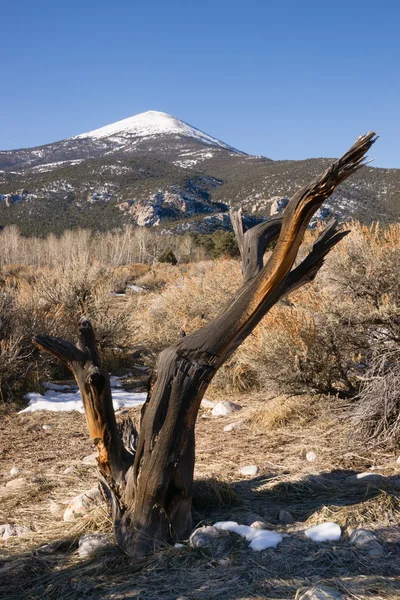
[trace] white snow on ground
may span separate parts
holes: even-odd
[[[275,548],[283,539],[282,535],[276,532],[267,530],[258,529],[250,526],[240,525],[238,523],[231,521],[227,521],[225,522],[218,522],[214,524],[214,527],[221,530],[234,532],[245,538],[246,540],[251,542],[249,546],[253,551],[261,551],[267,548]]]
[[[341,536],[341,530],[340,526],[335,523],[331,522],[326,522],[307,529],[304,533],[307,537],[316,542],[333,541],[339,540]]]
[[[34,392],[26,394],[24,398],[29,400],[28,407],[18,412],[23,413],[35,412],[41,410],[46,410],[55,412],[76,411],[83,413],[84,411],[80,393],[74,386],[70,386],[54,384],[50,382],[45,382],[44,386],[47,390],[44,395]],[[129,375],[122,377],[110,376],[110,382],[111,384],[114,410],[139,406],[145,402],[147,394],[145,392],[141,393],[128,392],[122,389],[122,385],[120,381]]]
[[[210,136],[182,121],[164,112],[154,111],[150,110],[92,131],[75,136],[69,139],[93,138],[97,139],[113,137],[114,140],[119,134],[124,134],[133,135],[139,137],[149,137],[161,134],[169,134],[180,135],[197,139],[205,143],[228,149],[235,152],[235,149],[219,140]],[[123,139],[116,140],[121,143],[125,141],[124,137]]]

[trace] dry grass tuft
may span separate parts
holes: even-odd
[[[259,430],[268,431],[295,423],[304,423],[310,421],[316,414],[309,410],[312,402],[309,398],[299,397],[293,397],[281,395],[265,402],[265,406],[259,408],[250,415],[248,422],[251,426]]]

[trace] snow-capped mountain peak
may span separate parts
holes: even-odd
[[[82,139],[89,138],[96,139],[122,137],[149,138],[160,135],[169,135],[193,138],[200,142],[238,152],[230,146],[217,139],[212,137],[198,129],[164,112],[150,110],[89,132],[78,135],[69,139]]]

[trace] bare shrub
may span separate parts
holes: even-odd
[[[219,312],[229,296],[233,294],[238,285],[240,268],[237,261],[229,260],[218,260],[187,265],[187,273],[183,276],[181,271],[174,267],[168,265],[164,276],[168,277],[172,268],[174,277],[169,276],[170,281],[166,284],[162,292],[146,298],[146,303],[137,314],[135,321],[137,339],[156,352],[176,341],[183,332],[188,334],[204,325]],[[142,278],[136,282],[143,285],[145,283]]]
[[[395,447],[400,440],[400,351],[396,349],[374,358],[363,380],[357,403],[354,409],[352,418],[356,431],[366,443],[383,443]]]

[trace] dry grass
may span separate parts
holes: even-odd
[[[266,402],[265,405],[252,413],[248,421],[250,425],[261,431],[268,431],[283,427],[295,423],[299,424],[310,422],[312,418],[312,410],[309,409],[316,401],[309,397],[294,397],[279,395]]]
[[[200,550],[166,548],[146,560],[133,562],[113,548],[92,559],[80,559],[76,551],[78,538],[89,531],[108,532],[112,526],[103,508],[96,509],[90,519],[68,524],[48,511],[51,502],[62,509],[71,497],[95,485],[95,469],[81,464],[80,459],[91,451],[83,415],[42,413],[16,415],[10,410],[2,419],[2,461],[3,483],[8,479],[9,469],[17,464],[30,482],[22,492],[1,495],[1,520],[31,527],[31,534],[24,538],[11,538],[3,544],[0,556],[1,578],[0,599],[15,600],[22,598],[55,600],[112,599],[176,600],[179,596],[200,600],[293,599],[297,589],[319,582],[335,586],[347,598],[392,600],[400,595],[400,542],[397,527],[400,511],[400,488],[395,454],[367,449],[347,435],[351,429],[340,413],[332,412],[335,403],[318,402],[309,407],[307,398],[295,398],[301,405],[282,427],[275,419],[272,431],[256,419],[274,405],[274,399],[265,405],[263,395],[252,396],[233,397],[244,407],[236,417],[244,420],[244,426],[230,433],[223,432],[224,425],[232,421],[232,417],[211,418],[207,411],[202,411],[197,427],[197,451],[194,517],[196,524],[210,524],[217,520],[232,519],[245,524],[261,518],[273,529],[290,534],[276,550],[256,553],[249,550],[245,541],[230,533],[217,548]],[[366,554],[349,543],[346,530],[355,525],[375,530],[385,550],[384,557],[371,561]],[[305,538],[302,532],[308,526],[327,520],[338,522],[343,530],[342,540],[334,543],[316,544]],[[349,475],[378,466],[384,477],[379,483],[349,482]],[[239,466],[258,464],[261,474],[250,479],[238,475]],[[296,519],[292,525],[279,524],[278,513],[283,508],[290,510]],[[56,540],[54,552],[46,554],[37,547]],[[314,463],[307,462],[305,455],[311,448],[318,457]],[[77,465],[74,473],[63,475],[63,470],[70,464]],[[42,429],[43,422],[54,425],[48,432]]]

